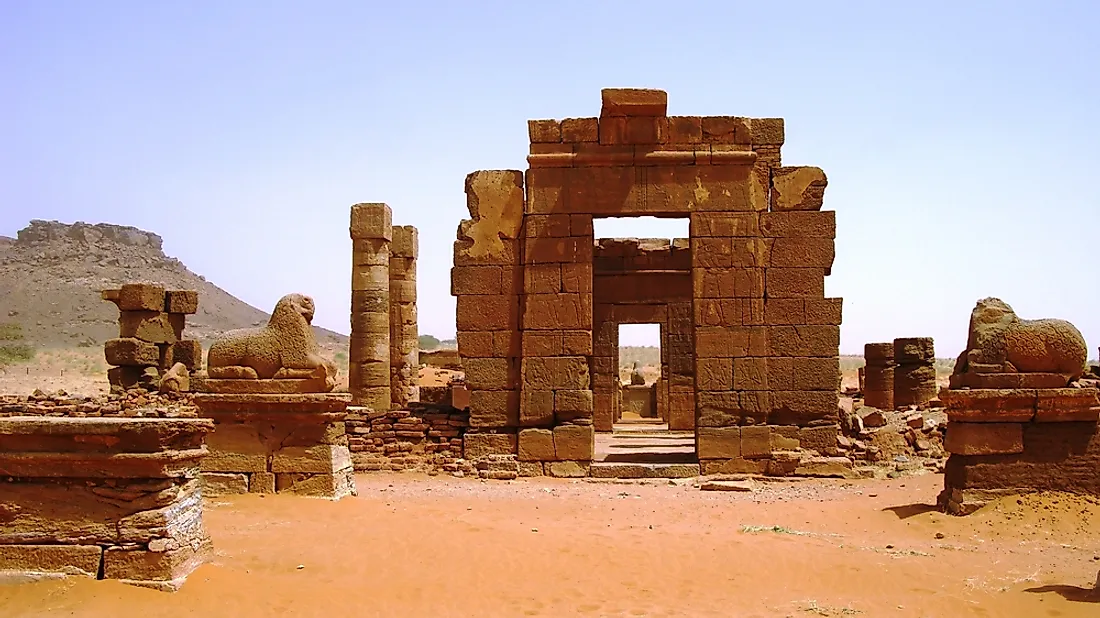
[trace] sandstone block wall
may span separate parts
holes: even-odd
[[[463,457],[463,436],[469,426],[469,411],[466,403],[461,400],[466,387],[460,386],[420,387],[421,401],[410,403],[406,409],[369,413],[347,421],[348,440],[355,471],[386,471],[465,472]]]
[[[142,283],[125,284],[119,289],[104,290],[100,297],[115,304],[120,309],[119,326],[119,337],[105,342],[104,350],[107,363],[112,366],[108,371],[108,379],[111,385],[125,389],[141,385],[151,390],[156,388],[161,377],[177,363],[182,363],[190,373],[202,368],[202,346],[197,340],[186,340],[183,336],[187,315],[196,313],[198,308],[198,292],[185,290],[167,290],[161,285]]]
[[[0,417],[0,513],[5,513],[0,531],[0,573],[60,573],[115,580],[167,590],[177,589],[191,572],[207,559],[212,545],[203,525],[202,493],[197,474],[200,461],[207,455],[203,437],[214,428],[210,420],[196,419]]]
[[[459,347],[471,389],[471,430],[466,443],[479,433],[520,436],[494,441],[498,454],[549,453],[543,432],[564,429],[585,445],[592,430],[594,398],[603,394],[591,379],[609,334],[595,317],[593,216],[650,216],[688,218],[690,233],[691,313],[684,316],[691,336],[683,338],[684,354],[669,354],[670,424],[678,397],[686,401],[692,390],[676,390],[674,357],[690,362],[694,388],[692,405],[699,458],[707,472],[748,465],[798,445],[807,430],[836,434],[841,300],[824,296],[824,280],[833,265],[835,213],[821,210],[826,177],[818,167],[782,167],[783,120],[734,117],[667,116],[667,96],[660,90],[604,90],[601,117],[529,121],[529,170],[476,172],[467,178],[467,204],[472,218],[460,225],[452,275],[457,302]],[[559,471],[585,469],[585,448],[559,450],[555,436],[555,459],[535,459]]]

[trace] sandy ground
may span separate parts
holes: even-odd
[[[214,562],[199,568],[177,594],[162,593],[108,581],[69,579],[0,588],[0,613],[4,616],[173,616],[716,616],[1079,617],[1100,615],[1100,595],[1091,592],[1100,564],[1100,502],[1062,495],[1007,500],[966,518],[952,518],[930,508],[943,480],[938,475],[883,481],[810,481],[761,484],[754,493],[701,492],[693,487],[656,482],[646,485],[544,479],[500,482],[407,475],[358,476],[360,496],[335,503],[304,498],[248,495],[208,502],[206,522],[218,550]]]

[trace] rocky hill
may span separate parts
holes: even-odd
[[[34,220],[14,238],[0,237],[0,322],[19,324],[28,342],[45,347],[99,346],[107,339],[118,336],[118,309],[111,303],[101,300],[99,291],[130,282],[160,283],[169,289],[196,289],[200,296],[199,312],[188,319],[187,336],[206,341],[224,330],[263,325],[270,315],[245,303],[191,271],[177,259],[165,255],[162,250],[162,238],[156,234],[124,226]],[[319,343],[327,347],[346,346],[347,337],[325,329],[315,328]]]

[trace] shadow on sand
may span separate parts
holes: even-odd
[[[1100,585],[1088,589],[1070,585],[1048,585],[1038,587],[1028,588],[1024,592],[1033,593],[1055,593],[1072,602],[1093,603],[1100,603]],[[1100,574],[1098,574],[1098,584],[1100,584]]]
[[[911,517],[927,513],[940,511],[937,505],[933,504],[915,504],[902,505],[884,508],[883,511],[888,511],[892,512],[900,519],[907,519]]]

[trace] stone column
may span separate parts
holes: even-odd
[[[418,252],[418,230],[412,226],[394,226],[392,230],[393,239],[390,248],[389,270],[390,318],[390,381],[392,405],[394,409],[404,408],[411,401],[418,401],[419,343],[417,316],[416,264]]]
[[[390,244],[393,238],[391,209],[385,204],[375,202],[352,205],[350,230],[353,246],[351,320],[351,332],[349,356],[349,388],[355,405],[369,407],[376,411],[389,410],[391,405],[390,370]]]
[[[864,405],[882,410],[894,410],[894,391],[895,369],[894,344],[890,342],[884,343],[866,343],[864,356],[866,362],[864,382]]]
[[[895,407],[899,407],[922,404],[936,397],[937,393],[936,373],[934,365],[934,340],[930,337],[896,338],[893,343],[893,353],[896,366],[894,372],[893,403]]]

